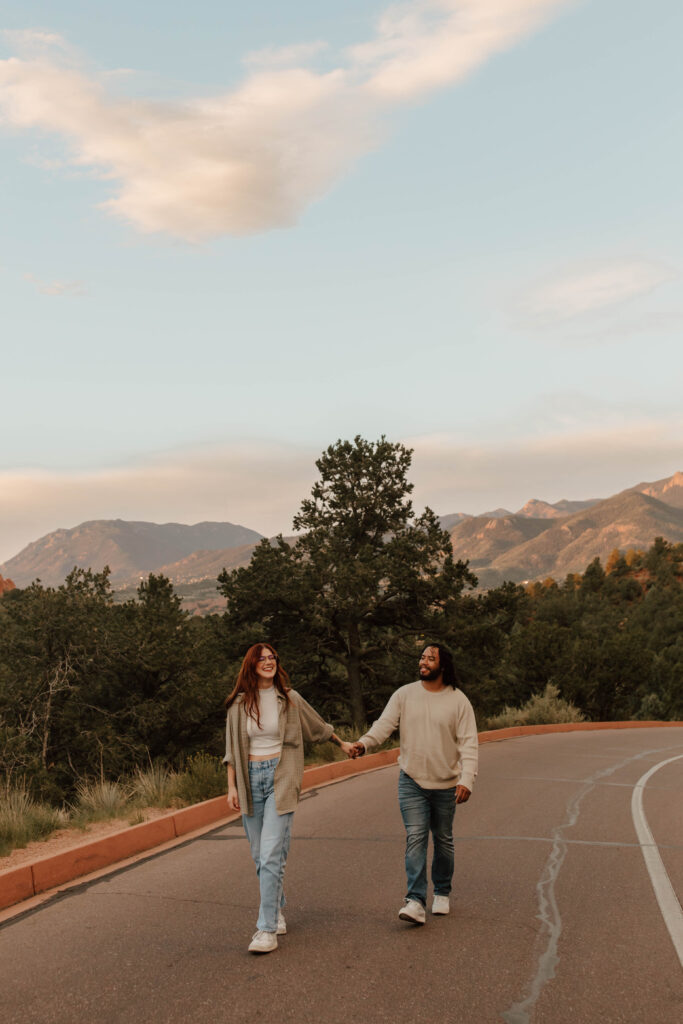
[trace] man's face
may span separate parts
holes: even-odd
[[[419,671],[420,679],[428,681],[433,681],[439,678],[441,671],[439,655],[438,649],[430,646],[424,649],[419,662]]]

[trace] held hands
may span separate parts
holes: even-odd
[[[344,744],[344,751],[349,758],[355,759],[365,754],[365,746],[357,740],[356,742]]]
[[[357,741],[352,743],[350,742],[340,741],[339,745],[342,751],[346,754],[348,758],[353,759],[363,755],[365,752],[365,748],[363,744]]]
[[[230,810],[238,811],[242,808],[240,808],[238,793],[237,789],[234,787],[229,787],[227,795],[227,803]]]

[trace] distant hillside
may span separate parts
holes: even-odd
[[[473,516],[463,513],[453,513],[439,517],[439,524],[442,530],[450,531],[453,527],[466,520],[473,518]]]
[[[574,501],[562,500],[552,504],[538,499],[531,499],[518,511],[517,515],[535,518],[547,518],[556,519],[591,507],[597,504],[601,499],[593,499],[581,501]]]
[[[479,568],[488,566],[499,556],[510,549],[514,549],[535,537],[552,526],[551,520],[532,519],[510,513],[506,517],[492,518],[485,516],[474,517],[455,526],[450,532],[455,559],[469,560],[471,568],[475,571]]]
[[[185,558],[200,549],[206,551],[255,544],[262,536],[255,531],[230,523],[205,522],[191,525],[173,523],[161,524],[142,522],[129,522],[119,519],[87,521],[72,529],[60,529],[30,544],[18,554],[0,566],[0,573],[11,576],[17,586],[23,587],[39,577],[45,585],[60,585],[75,565],[100,571],[106,564],[111,567],[113,584],[158,571],[163,566]]]
[[[223,568],[232,569],[248,565],[257,542],[248,544],[212,550],[202,550],[196,551],[184,558],[160,567],[158,571],[176,583],[194,583],[209,578],[215,580]]]
[[[683,472],[676,472],[671,477],[651,483],[642,483],[631,489],[658,499],[668,505],[678,508],[683,508]]]
[[[554,522],[538,536],[502,553],[490,562],[488,568],[495,571],[501,578],[520,580],[551,576],[561,579],[569,572],[581,572],[597,555],[604,562],[615,547],[624,551],[631,548],[648,550],[656,536],[660,536],[672,543],[683,542],[683,511],[640,492],[631,490],[623,492],[596,505]]]

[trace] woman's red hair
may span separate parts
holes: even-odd
[[[246,713],[252,717],[260,727],[260,721],[258,701],[258,681],[257,668],[262,649],[265,648],[272,653],[276,661],[276,672],[272,683],[278,691],[289,700],[287,695],[291,685],[288,675],[280,663],[279,657],[275,649],[271,644],[265,642],[252,645],[246,653],[239,671],[234,689],[226,699],[225,704],[226,709],[230,707],[240,693],[244,693]]]

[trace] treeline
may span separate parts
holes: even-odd
[[[481,594],[467,565],[453,560],[450,541],[429,509],[416,517],[409,500],[410,453],[403,446],[357,439],[329,447],[317,464],[321,476],[294,523],[300,535],[295,543],[262,541],[248,567],[220,575],[218,588],[226,598],[226,613],[202,618],[187,615],[167,578],[151,575],[140,586],[136,600],[114,603],[107,573],[77,569],[55,590],[39,583],[6,592],[0,600],[0,774],[6,785],[25,779],[35,795],[56,803],[70,798],[82,779],[119,777],[158,760],[178,768],[198,751],[220,756],[223,746],[224,704],[245,648],[261,639],[275,644],[295,686],[334,724],[357,730],[376,716],[395,687],[415,678],[418,652],[430,639],[445,642],[454,652],[462,687],[471,698],[481,724],[507,706],[520,706],[551,684],[589,719],[683,719],[683,548],[657,540],[648,553],[614,554],[605,570],[597,559],[581,574],[524,587],[509,583]]]

